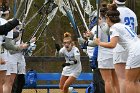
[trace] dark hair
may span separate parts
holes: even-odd
[[[108,3],[104,2],[101,4],[100,13],[101,17],[105,17],[107,10],[108,12],[107,4]]]
[[[106,14],[107,17],[110,17],[108,18],[112,21],[110,22],[116,23],[120,22],[120,16],[119,18],[120,14],[120,13],[117,9],[117,8],[116,4],[109,4],[108,6],[108,10]]]

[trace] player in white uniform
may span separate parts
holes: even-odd
[[[119,82],[120,88],[120,93],[125,93],[125,64],[127,60],[128,54],[128,53],[123,47],[118,44],[117,45],[113,52],[114,55],[113,58],[114,56],[113,60],[115,67],[115,68]],[[136,33],[137,31],[137,26],[138,26],[137,22],[137,18],[134,12],[125,6],[125,1],[127,0],[114,0],[114,2],[117,6],[117,9],[120,13],[120,17],[121,21],[120,22],[131,27],[131,29],[133,29]]]
[[[59,86],[62,92],[63,93],[68,93],[68,89],[71,84],[77,79],[80,74],[82,70],[82,68],[80,58],[80,53],[78,48],[76,47],[75,46],[72,40],[71,35],[71,34],[67,32],[64,34],[63,45],[64,45],[63,48],[61,48],[59,52],[59,56],[64,56],[66,61],[64,64],[62,64],[63,69],[61,79],[60,77],[60,81]]]
[[[5,81],[6,80],[3,86],[3,93],[10,93],[11,91],[14,80],[17,73],[17,61],[15,60],[17,60],[15,56],[14,56],[9,53],[9,50],[5,49],[4,50],[3,56],[6,62],[7,69],[7,73],[6,77]],[[11,30],[6,37],[8,39],[12,39],[13,37],[13,33]],[[27,48],[27,45],[22,47],[21,48],[19,44],[19,50],[21,50]]]
[[[8,58],[6,56],[8,56],[8,54],[5,54],[7,52],[3,51],[4,49],[1,47],[2,50],[1,51],[2,54],[1,54],[1,56],[6,63],[6,64],[0,65],[0,68],[1,70],[7,71],[8,68],[7,67]],[[3,36],[1,34],[0,39],[1,39],[1,44],[2,44],[5,37],[7,38],[13,38],[13,32],[12,31],[8,32],[7,36],[4,35]],[[0,18],[0,22],[1,24],[0,25],[2,25],[8,22],[5,20],[6,19]],[[1,79],[3,79],[3,77],[5,77],[5,75],[3,75],[3,77]],[[4,79],[1,83],[3,83],[3,81],[5,81]],[[3,84],[0,84],[3,85]],[[3,53],[3,52],[5,52]],[[1,46],[1,45],[0,45]],[[3,89],[2,90],[3,90]]]
[[[20,22],[16,19],[12,19],[14,20],[7,22],[5,19],[1,18],[0,17],[0,93],[3,93],[3,85],[5,81],[6,72],[7,70],[6,61],[4,61],[4,59],[2,55],[3,51],[1,49],[2,49],[2,45],[5,35],[7,35],[10,30],[11,32],[11,28],[12,29],[18,25],[19,23]],[[3,1],[0,1],[0,5],[2,2]],[[0,14],[1,16],[1,11]]]
[[[105,48],[101,46],[98,46],[98,67],[100,70],[102,76],[105,82],[105,92],[108,93],[114,93],[115,90],[115,93],[119,93],[119,87],[117,78],[113,63],[113,49]],[[105,15],[108,9],[107,10],[107,5],[103,3],[101,8],[100,9],[99,27],[98,28],[98,37],[100,37],[101,41],[104,42],[109,42],[110,40],[110,38],[108,32],[109,29],[106,22],[105,21]],[[96,27],[97,29],[97,26]]]
[[[120,21],[119,15],[120,15],[119,11],[117,10],[117,6],[114,4],[113,4],[108,7],[110,7],[109,10],[106,15],[106,20],[110,28],[110,32],[111,38],[110,42],[106,43],[107,42],[101,42],[100,39],[95,39],[96,43],[97,44],[104,47],[108,48],[112,48],[116,47],[116,46],[118,42],[122,47],[128,51],[128,56],[125,69],[125,76],[126,78],[125,83],[126,87],[125,90],[126,88],[126,93],[140,93],[140,85],[139,81],[140,77],[140,60],[139,62],[140,58],[140,40],[137,36],[137,35],[130,27],[125,25],[121,23],[119,23]]]
[[[103,48],[105,47],[99,46],[98,47],[98,68],[99,68],[104,81],[105,81],[105,92],[108,93],[114,93],[115,90],[117,92],[115,93],[119,93],[119,89],[118,82],[114,67],[113,62],[113,49]],[[102,3],[102,7],[100,9],[100,19],[98,29],[98,35],[101,39],[101,41],[105,42],[109,42],[108,39],[109,41],[109,36],[108,32],[109,28],[107,24],[105,22],[105,16],[107,9],[108,11],[107,6],[107,4]],[[97,26],[94,26],[92,30],[95,30],[93,31],[88,32],[91,33],[95,35],[96,38],[96,33],[92,33],[92,32],[96,32],[97,28]]]
[[[2,56],[2,49],[1,51],[2,47],[1,48],[3,41],[3,37],[5,36],[1,35],[0,36],[0,93],[3,93],[3,87],[4,81],[6,74],[7,69],[6,64],[3,57]],[[6,20],[5,20],[1,18],[0,19],[0,25],[2,25],[6,23]]]
[[[26,65],[23,51],[12,51],[11,49],[10,54],[11,52],[11,58],[12,56],[11,60],[16,63],[17,63],[17,74],[15,79],[14,82],[12,89],[12,93],[22,93],[22,89],[24,86],[25,82],[25,78],[24,77],[26,76],[24,76],[26,72],[26,68],[25,70]],[[19,35],[17,38],[16,36],[14,40],[13,40],[15,44],[15,45],[19,46],[21,43],[21,38],[22,34],[23,33],[19,32],[19,27],[16,27],[15,31],[19,33]],[[30,42],[31,43],[35,42],[36,38],[35,37],[31,39]],[[13,59],[15,60],[12,60]]]
[[[7,55],[6,56],[6,57],[8,61],[7,63],[9,64],[7,64],[8,70],[6,70],[10,72],[8,74],[10,75],[7,75],[7,77],[6,81],[4,85],[4,93],[10,93],[12,88],[13,83],[15,79],[17,73],[20,74],[25,74],[25,66],[26,66],[24,57],[21,49],[19,50],[14,51],[10,50],[6,51],[5,49]],[[13,43],[14,44],[16,45],[14,46],[20,46],[21,44],[20,40],[21,34],[16,38],[14,38]],[[35,38],[32,38],[34,39],[31,39],[30,43],[31,41],[31,43],[35,41]],[[11,51],[10,53],[8,52]],[[27,48],[26,46],[25,48]]]
[[[11,60],[16,63],[17,63],[17,74],[15,79],[14,82],[12,89],[12,93],[21,93],[22,91],[22,89],[24,85],[23,81],[24,83],[25,79],[24,77],[26,76],[24,76],[26,71],[25,67],[26,67],[25,59],[22,51],[11,51],[12,58],[15,60]],[[15,40],[16,42],[15,41],[16,45],[20,45],[21,42],[22,41],[17,38],[19,40]]]
[[[7,68],[7,72],[6,75],[7,73],[5,80],[5,82],[3,86],[3,93],[10,93],[12,88],[13,83],[17,72],[17,62],[13,61],[15,58],[9,59],[12,57],[9,52],[8,50],[20,50],[24,49],[28,47],[28,44],[23,44],[25,43],[18,45],[20,46],[17,46],[12,43],[13,35],[13,31],[12,31],[8,32],[8,33],[3,40],[5,40],[5,44],[4,42],[3,46],[5,49],[4,48],[4,53],[2,54],[4,59],[6,63]],[[1,17],[4,17],[10,14],[8,13],[3,16]],[[6,19],[5,22],[7,22]]]
[[[108,93],[114,93],[115,90],[117,92],[115,93],[119,93],[119,89],[118,82],[114,67],[113,62],[113,49],[103,48],[105,47],[98,46],[98,68],[99,68],[103,79],[105,83],[105,92]],[[105,30],[104,27],[106,23],[103,21],[105,19],[102,19],[102,23],[99,24],[98,33],[98,35],[101,39],[101,41],[108,42],[108,37],[109,39],[108,34],[103,30]],[[97,26],[94,26],[95,30],[97,29]],[[96,38],[96,35],[94,32],[95,36]]]

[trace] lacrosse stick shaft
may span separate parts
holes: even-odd
[[[22,21],[22,28],[21,29],[22,29],[21,42],[23,40],[23,34],[24,34],[25,30],[24,28],[25,28],[25,25],[24,24],[28,14],[31,7],[31,4],[32,4],[33,0],[26,0],[26,3],[25,3],[25,11],[24,11],[24,16]],[[22,42],[21,43],[22,43]]]
[[[73,27],[74,31],[75,31],[78,38],[82,37],[80,32],[73,17],[72,12],[71,10],[71,12],[66,9],[66,6],[63,6],[64,11],[66,12],[67,16]]]
[[[65,4],[64,6],[63,4],[63,8],[66,13],[67,16],[69,20],[72,25],[73,28],[75,32],[77,37],[79,38],[82,37],[82,36],[76,23],[76,21],[74,17],[74,13],[72,9],[74,8],[72,7],[73,5],[71,1],[72,0],[68,1],[70,0],[63,0]],[[67,10],[67,8],[68,8],[68,9]]]
[[[22,21],[22,23],[25,23],[25,21],[29,12],[30,9],[32,4],[33,0],[27,0],[25,7],[25,12],[24,17]]]
[[[79,12],[83,22],[87,31],[89,31],[88,27],[84,18],[81,11],[79,6],[77,2],[77,0],[74,0],[77,8]]]
[[[72,8],[73,5],[71,0],[69,2],[71,8],[72,16],[73,14],[73,19],[75,23],[76,27],[77,26],[77,30],[80,38],[81,37],[82,37],[81,33],[78,27],[75,19],[74,13],[72,9],[73,7]]]
[[[17,0],[14,0],[14,9],[13,7],[14,11],[13,9],[14,13],[14,17],[16,14],[17,4]]]
[[[99,17],[99,11],[100,13],[99,9],[100,5],[100,0],[96,0],[97,13],[97,31],[96,36],[98,39],[98,29],[99,29],[98,25],[99,25],[98,21]]]
[[[33,0],[28,0],[28,4],[27,9],[25,16],[27,17],[28,14],[32,4]]]
[[[24,0],[21,0],[19,6],[15,15],[15,18],[17,18],[19,14],[21,8],[24,2]]]

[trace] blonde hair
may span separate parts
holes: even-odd
[[[75,45],[72,39],[72,37],[71,33],[67,32],[65,32],[64,35],[64,39],[62,40],[70,40],[73,46],[74,45]]]
[[[72,42],[71,33],[67,32],[66,32],[64,34],[64,39],[70,39]]]
[[[64,34],[64,38],[69,37],[71,37],[71,34],[69,32],[65,32]]]

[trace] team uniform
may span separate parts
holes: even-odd
[[[2,58],[3,56],[4,60],[6,63],[7,72],[6,75],[11,75],[11,73],[17,73],[17,63],[16,62],[12,62],[10,58],[11,58],[11,56],[8,50],[4,49],[3,48]],[[9,32],[8,32],[7,36],[4,37],[6,38],[11,38],[12,40],[13,36],[13,30]],[[4,18],[5,22],[8,22],[5,20]]]
[[[17,63],[18,61],[17,65],[18,67],[17,68],[17,72],[18,70],[17,74],[25,74],[26,72],[26,67],[25,69],[26,65],[26,64],[24,56],[22,52],[20,50],[20,52],[15,54],[17,58]],[[16,42],[16,45],[20,45],[20,40]]]
[[[12,58],[11,60],[11,55],[8,50],[4,49],[4,53],[2,55],[4,59],[4,60],[6,63],[7,68],[7,72],[6,75],[10,75],[12,73],[17,73],[17,63],[12,61],[14,60]],[[8,32],[8,35],[4,37],[9,38],[13,38],[13,31]]]
[[[129,26],[129,27],[135,31],[136,31],[136,29],[137,25],[138,27],[137,18],[134,12],[128,8],[124,6],[118,6],[117,10],[120,12],[120,16],[121,22],[122,23]],[[113,62],[114,64],[121,63],[126,63],[128,55],[128,51],[125,50],[121,45],[117,44],[118,45],[114,48],[113,52],[114,52],[113,58]]]
[[[8,55],[4,54],[7,52],[2,50],[4,49],[1,47],[4,39],[5,35],[0,35],[0,55],[2,58],[6,63],[6,64],[4,64],[0,65],[0,70],[7,70],[7,65],[8,60],[6,56]],[[0,25],[2,25],[8,22],[6,21],[8,20],[6,20],[2,18],[0,18]],[[7,33],[9,34],[5,37],[13,38],[13,34],[12,33],[14,32],[11,31]]]
[[[25,68],[26,66],[25,59],[22,52],[20,51],[19,51],[15,53],[10,55],[10,61],[14,66],[14,63],[16,67],[17,65],[16,69],[17,67],[16,73],[19,74],[25,74]],[[14,44],[18,46],[19,44],[20,46],[20,40],[16,41],[13,41],[16,43]]]
[[[114,69],[113,60],[113,49],[106,48],[99,46],[98,47],[98,68],[103,69]],[[102,26],[107,26],[105,24],[107,23],[103,22],[98,28],[98,37],[100,37],[100,40],[103,42],[108,42],[108,38],[109,38],[107,34],[108,33],[103,30],[101,29],[105,27]],[[93,27],[96,28],[97,28],[97,26]]]
[[[80,74],[82,70],[81,61],[79,60],[81,59],[77,60],[77,64],[69,65],[71,66],[66,66],[63,68],[62,75],[65,76],[72,76],[76,78],[78,78],[78,77]],[[70,63],[71,61],[69,60],[75,60],[75,56],[79,56],[80,59],[80,53],[78,48],[74,46],[73,46],[71,51],[67,51],[65,47],[61,48],[59,52],[59,55],[64,55],[66,62],[66,63]]]
[[[87,46],[87,53],[89,57],[89,58],[93,57],[94,47]],[[91,31],[91,32],[94,36],[96,30],[95,30],[94,26]],[[89,39],[88,39],[89,42],[94,41]]]
[[[114,24],[114,25],[110,27],[110,32],[111,38],[113,37],[117,37],[115,36],[119,37],[119,41],[118,42],[128,53],[128,57],[126,63],[126,69],[136,68],[140,67],[140,60],[139,62],[140,58],[140,39],[138,38],[136,33],[132,30],[131,29],[130,27],[125,25],[121,23],[118,23]]]
[[[94,47],[87,46],[87,54],[90,59],[93,55]],[[90,41],[92,40],[87,40]]]

